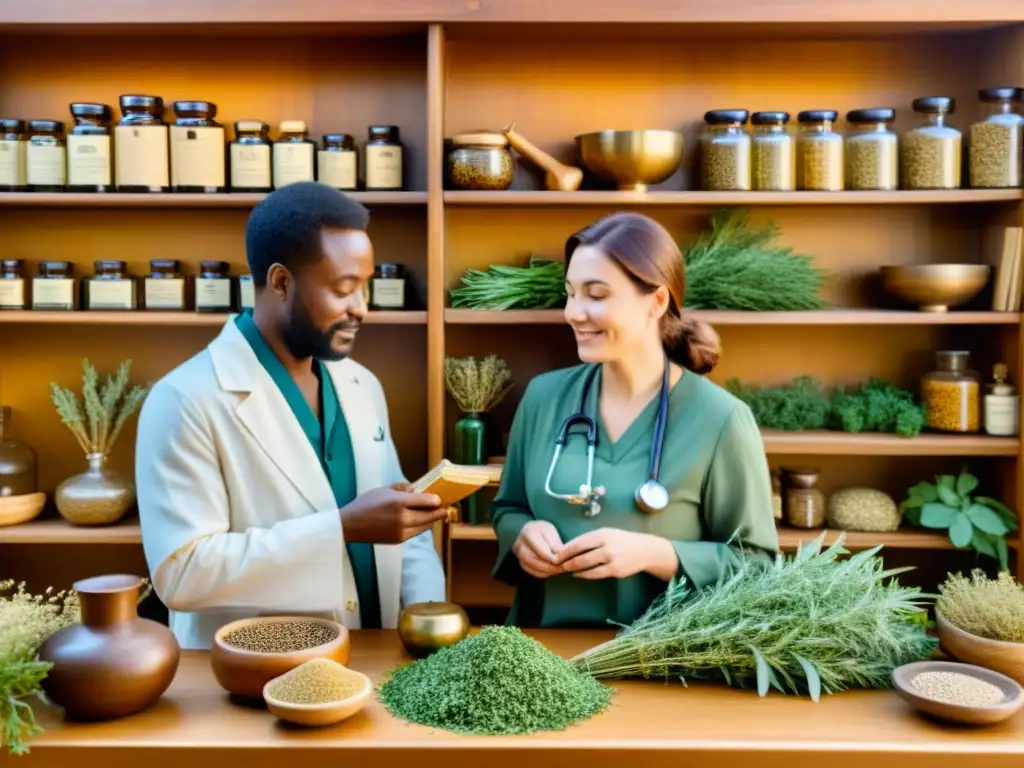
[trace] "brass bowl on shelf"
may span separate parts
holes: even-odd
[[[413,657],[422,658],[438,650],[458,643],[468,635],[470,626],[468,616],[460,606],[447,602],[424,602],[410,605],[401,614],[398,625],[399,638],[407,652]]]
[[[947,263],[914,265],[884,266],[880,268],[881,282],[886,291],[899,299],[918,306],[919,310],[925,312],[945,312],[951,307],[962,305],[974,299],[988,283],[991,270],[989,265]]]
[[[604,181],[615,183],[620,190],[646,191],[649,185],[666,181],[679,167],[682,159],[683,137],[678,131],[664,130],[607,130],[575,136],[580,162],[592,173]]]

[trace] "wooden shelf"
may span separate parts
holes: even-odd
[[[120,193],[9,193],[0,193],[0,206],[27,207],[143,208],[251,208],[267,196],[262,193],[185,194],[169,193],[142,194]],[[407,192],[356,192],[346,193],[367,205],[425,205],[427,201],[427,192],[411,191]]]
[[[771,430],[762,430],[766,452],[771,455],[908,456],[999,456],[1011,457],[1019,455],[1020,444],[1017,438],[992,437],[985,435],[951,435],[923,433],[910,439],[890,434],[869,433],[853,434],[836,431],[787,432]]]
[[[138,311],[0,311],[0,323],[49,324],[159,326],[182,327],[186,326],[221,327],[230,315],[222,313],[171,312],[138,310]],[[426,325],[427,311],[370,311],[364,322],[373,325]]]
[[[137,519],[130,519],[114,525],[90,527],[73,526],[62,519],[35,520],[18,526],[0,527],[0,545],[9,544],[141,544],[141,532]]]

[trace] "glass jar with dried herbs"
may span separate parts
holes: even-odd
[[[1024,137],[1024,117],[1015,109],[1024,97],[1024,89],[1017,87],[999,87],[979,90],[979,98],[989,109],[988,117],[971,125],[969,151],[969,174],[970,186],[974,188],[1013,188],[1022,186],[1022,141]]]
[[[785,470],[785,513],[787,523],[794,528],[813,529],[824,527],[827,515],[826,495],[817,486],[820,471],[816,468],[792,468]]]
[[[853,110],[847,113],[846,120],[852,126],[845,138],[845,144],[846,188],[850,190],[898,190],[899,170],[898,136],[891,128],[895,118],[895,108],[870,108]]]
[[[913,100],[913,109],[920,117],[919,125],[906,132],[901,140],[901,185],[906,189],[952,189],[961,187],[961,132],[948,123],[948,116],[955,112],[955,100],[948,97],[926,97]]]
[[[699,138],[701,179],[701,188],[710,191],[745,191],[751,189],[752,170],[751,165],[751,138],[745,129],[749,114],[747,110],[712,110],[705,114],[705,127]]]
[[[791,116],[786,112],[759,112],[752,115],[751,122],[753,127],[752,146],[752,189],[759,191],[790,191],[796,189],[796,168],[795,139],[785,128]]]
[[[799,113],[798,120],[800,127],[796,142],[797,152],[797,185],[799,189],[811,191],[840,191],[844,189],[844,147],[843,136],[833,129],[839,114],[833,110],[808,110]]]

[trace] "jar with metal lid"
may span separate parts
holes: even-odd
[[[251,120],[242,120],[234,123],[235,139],[231,142],[229,156],[231,191],[236,192],[268,192],[273,188],[271,166],[271,152],[272,142],[269,136],[269,126],[261,121]]]
[[[897,190],[899,185],[899,166],[898,135],[890,128],[895,120],[895,108],[869,108],[849,111],[845,119],[851,126],[845,137],[846,188],[852,190]]]
[[[252,274],[245,274],[238,277],[239,293],[239,305],[242,310],[254,309],[255,303],[255,292],[253,278]]]
[[[76,282],[73,276],[73,264],[67,261],[43,261],[39,263],[37,275],[33,278],[32,291],[32,310],[56,310],[71,311],[76,309],[77,303],[77,289]]]
[[[72,103],[69,108],[75,123],[67,137],[67,187],[70,192],[107,192],[113,190],[112,173],[111,124],[113,112],[109,105],[97,103]]]
[[[274,143],[272,148],[273,164],[273,183],[275,188],[280,188],[288,184],[301,181],[314,181],[316,177],[316,142],[309,138],[306,123],[302,121],[285,121],[280,124],[280,136]]]
[[[796,166],[795,139],[787,130],[786,126],[790,119],[789,112],[759,112],[752,115],[751,122],[753,127],[752,144],[752,188],[757,191],[790,191],[796,189]]]
[[[920,124],[905,133],[901,141],[901,185],[906,189],[952,189],[961,187],[961,151],[962,139],[960,131],[948,123],[948,116],[955,112],[955,100],[948,97],[926,97],[913,100],[913,110],[920,115]]]
[[[150,272],[144,277],[144,289],[143,304],[146,310],[171,311],[183,311],[186,307],[186,279],[179,269],[179,261],[174,259],[151,259],[150,264]]]
[[[469,190],[506,190],[511,186],[514,176],[514,161],[508,148],[509,140],[503,132],[476,131],[453,136],[450,150],[446,159],[447,172],[450,184],[455,188]]]
[[[94,263],[94,275],[84,280],[84,309],[89,310],[134,310],[137,306],[137,289],[135,280],[128,274],[126,262],[119,260],[99,260]]]
[[[404,181],[403,158],[403,147],[400,140],[400,132],[398,127],[393,125],[373,125],[368,128],[369,139],[365,149],[365,186],[368,191],[397,191],[403,189]]]
[[[1024,170],[1022,163],[1022,143],[1024,139],[1024,118],[1016,108],[1024,96],[1024,89],[1017,87],[997,87],[978,91],[980,100],[987,105],[989,113],[985,119],[973,124],[970,130],[969,159],[969,181],[972,188],[1012,188],[1021,187]]]
[[[322,147],[319,151],[317,165],[318,181],[334,188],[342,190],[356,190],[358,186],[358,154],[353,135],[345,133],[333,133],[322,136]]]
[[[115,138],[115,177],[117,189],[122,192],[170,192],[170,171],[168,143],[168,127],[163,121],[164,107],[161,97],[143,95],[122,95],[119,100],[123,116],[114,130]]]
[[[27,186],[27,142],[25,121],[20,119],[2,118],[0,122],[0,191],[24,191]]]
[[[175,101],[173,107],[176,117],[175,123],[170,127],[170,163],[172,188],[175,192],[190,193],[217,193],[226,191],[226,167],[225,134],[223,126],[215,121],[218,106],[210,101]]]
[[[793,468],[786,470],[785,485],[786,485],[785,506],[786,520],[789,525],[796,528],[811,529],[821,528],[825,525],[827,514],[826,494],[817,487],[820,471],[816,468]]]
[[[405,310],[406,295],[406,280],[404,268],[401,264],[387,263],[382,263],[376,269],[371,285],[369,306],[373,310]]]
[[[993,382],[987,385],[984,397],[984,429],[987,434],[995,436],[1016,436],[1019,432],[1019,420],[1020,404],[1017,389],[1007,381],[1008,375],[1008,366],[1004,363],[997,363],[993,368]]]
[[[936,352],[936,370],[925,375],[922,380],[921,397],[925,412],[925,424],[928,428],[945,432],[977,432],[980,427],[980,375],[969,368],[970,352],[945,350]]]
[[[235,307],[235,293],[228,263],[221,261],[202,261],[200,265],[200,272],[195,281],[195,310],[200,313],[211,312],[232,312]]]
[[[751,138],[745,129],[749,114],[747,110],[737,109],[707,111],[704,117],[705,125],[699,138],[701,181],[701,188],[708,191],[751,190]]]
[[[31,447],[15,438],[12,426],[12,408],[7,405],[0,405],[0,498],[31,494],[37,492],[37,455]]]
[[[54,120],[30,120],[28,126],[28,145],[26,151],[26,167],[28,187],[31,191],[42,192],[64,192],[66,183],[66,151],[65,126],[63,122]]]
[[[796,143],[797,151],[797,186],[800,190],[815,191],[840,191],[844,189],[844,143],[842,135],[833,129],[839,114],[833,110],[808,110],[798,113],[799,130]]]
[[[19,259],[5,259],[0,262],[0,310],[25,310],[28,305],[24,266],[24,262]]]

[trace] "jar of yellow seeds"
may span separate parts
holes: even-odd
[[[926,427],[937,431],[966,433],[980,431],[980,377],[978,373],[970,369],[970,352],[957,350],[943,350],[936,353],[937,369],[923,376],[921,387],[921,395],[926,417]]]

